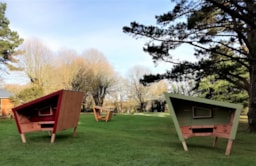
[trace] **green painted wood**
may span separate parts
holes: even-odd
[[[171,113],[171,115],[175,128],[178,135],[178,137],[181,142],[184,141],[186,140],[184,139],[180,128],[180,127],[177,117],[170,99],[170,95],[169,97],[170,94],[166,93],[164,93],[166,100],[169,110]]]
[[[234,119],[230,135],[230,139],[234,140],[236,136],[237,130],[239,123],[240,116],[242,108],[237,108],[236,110]]]

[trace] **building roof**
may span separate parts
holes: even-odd
[[[0,98],[8,98],[13,95],[13,94],[8,91],[4,89],[0,88]]]

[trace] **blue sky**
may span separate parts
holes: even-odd
[[[10,21],[10,28],[20,34],[20,36],[26,40],[26,38],[35,37],[43,41],[52,51],[57,51],[63,47],[76,50],[79,53],[89,49],[94,48],[103,53],[114,68],[118,72],[122,75],[126,75],[129,69],[137,65],[142,65],[150,69],[153,73],[162,72],[168,67],[163,64],[159,64],[156,68],[153,63],[150,56],[142,51],[145,41],[139,39],[137,40],[127,34],[122,33],[122,27],[130,24],[131,21],[137,21],[140,23],[147,25],[155,24],[155,15],[160,15],[170,10],[173,4],[168,0],[4,0],[7,4],[6,16]],[[188,56],[184,54],[180,56]]]

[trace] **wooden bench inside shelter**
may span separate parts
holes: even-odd
[[[95,118],[95,119],[98,123],[99,120],[107,121],[106,122],[110,121],[112,117],[113,111],[107,108],[100,106],[94,106],[93,109],[94,114]]]

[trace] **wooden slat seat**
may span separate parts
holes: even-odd
[[[104,107],[98,106],[94,106],[93,109],[94,114],[95,118],[95,119],[98,123],[99,120],[107,121],[106,122],[110,121],[112,117],[113,111],[112,111],[109,109]]]

